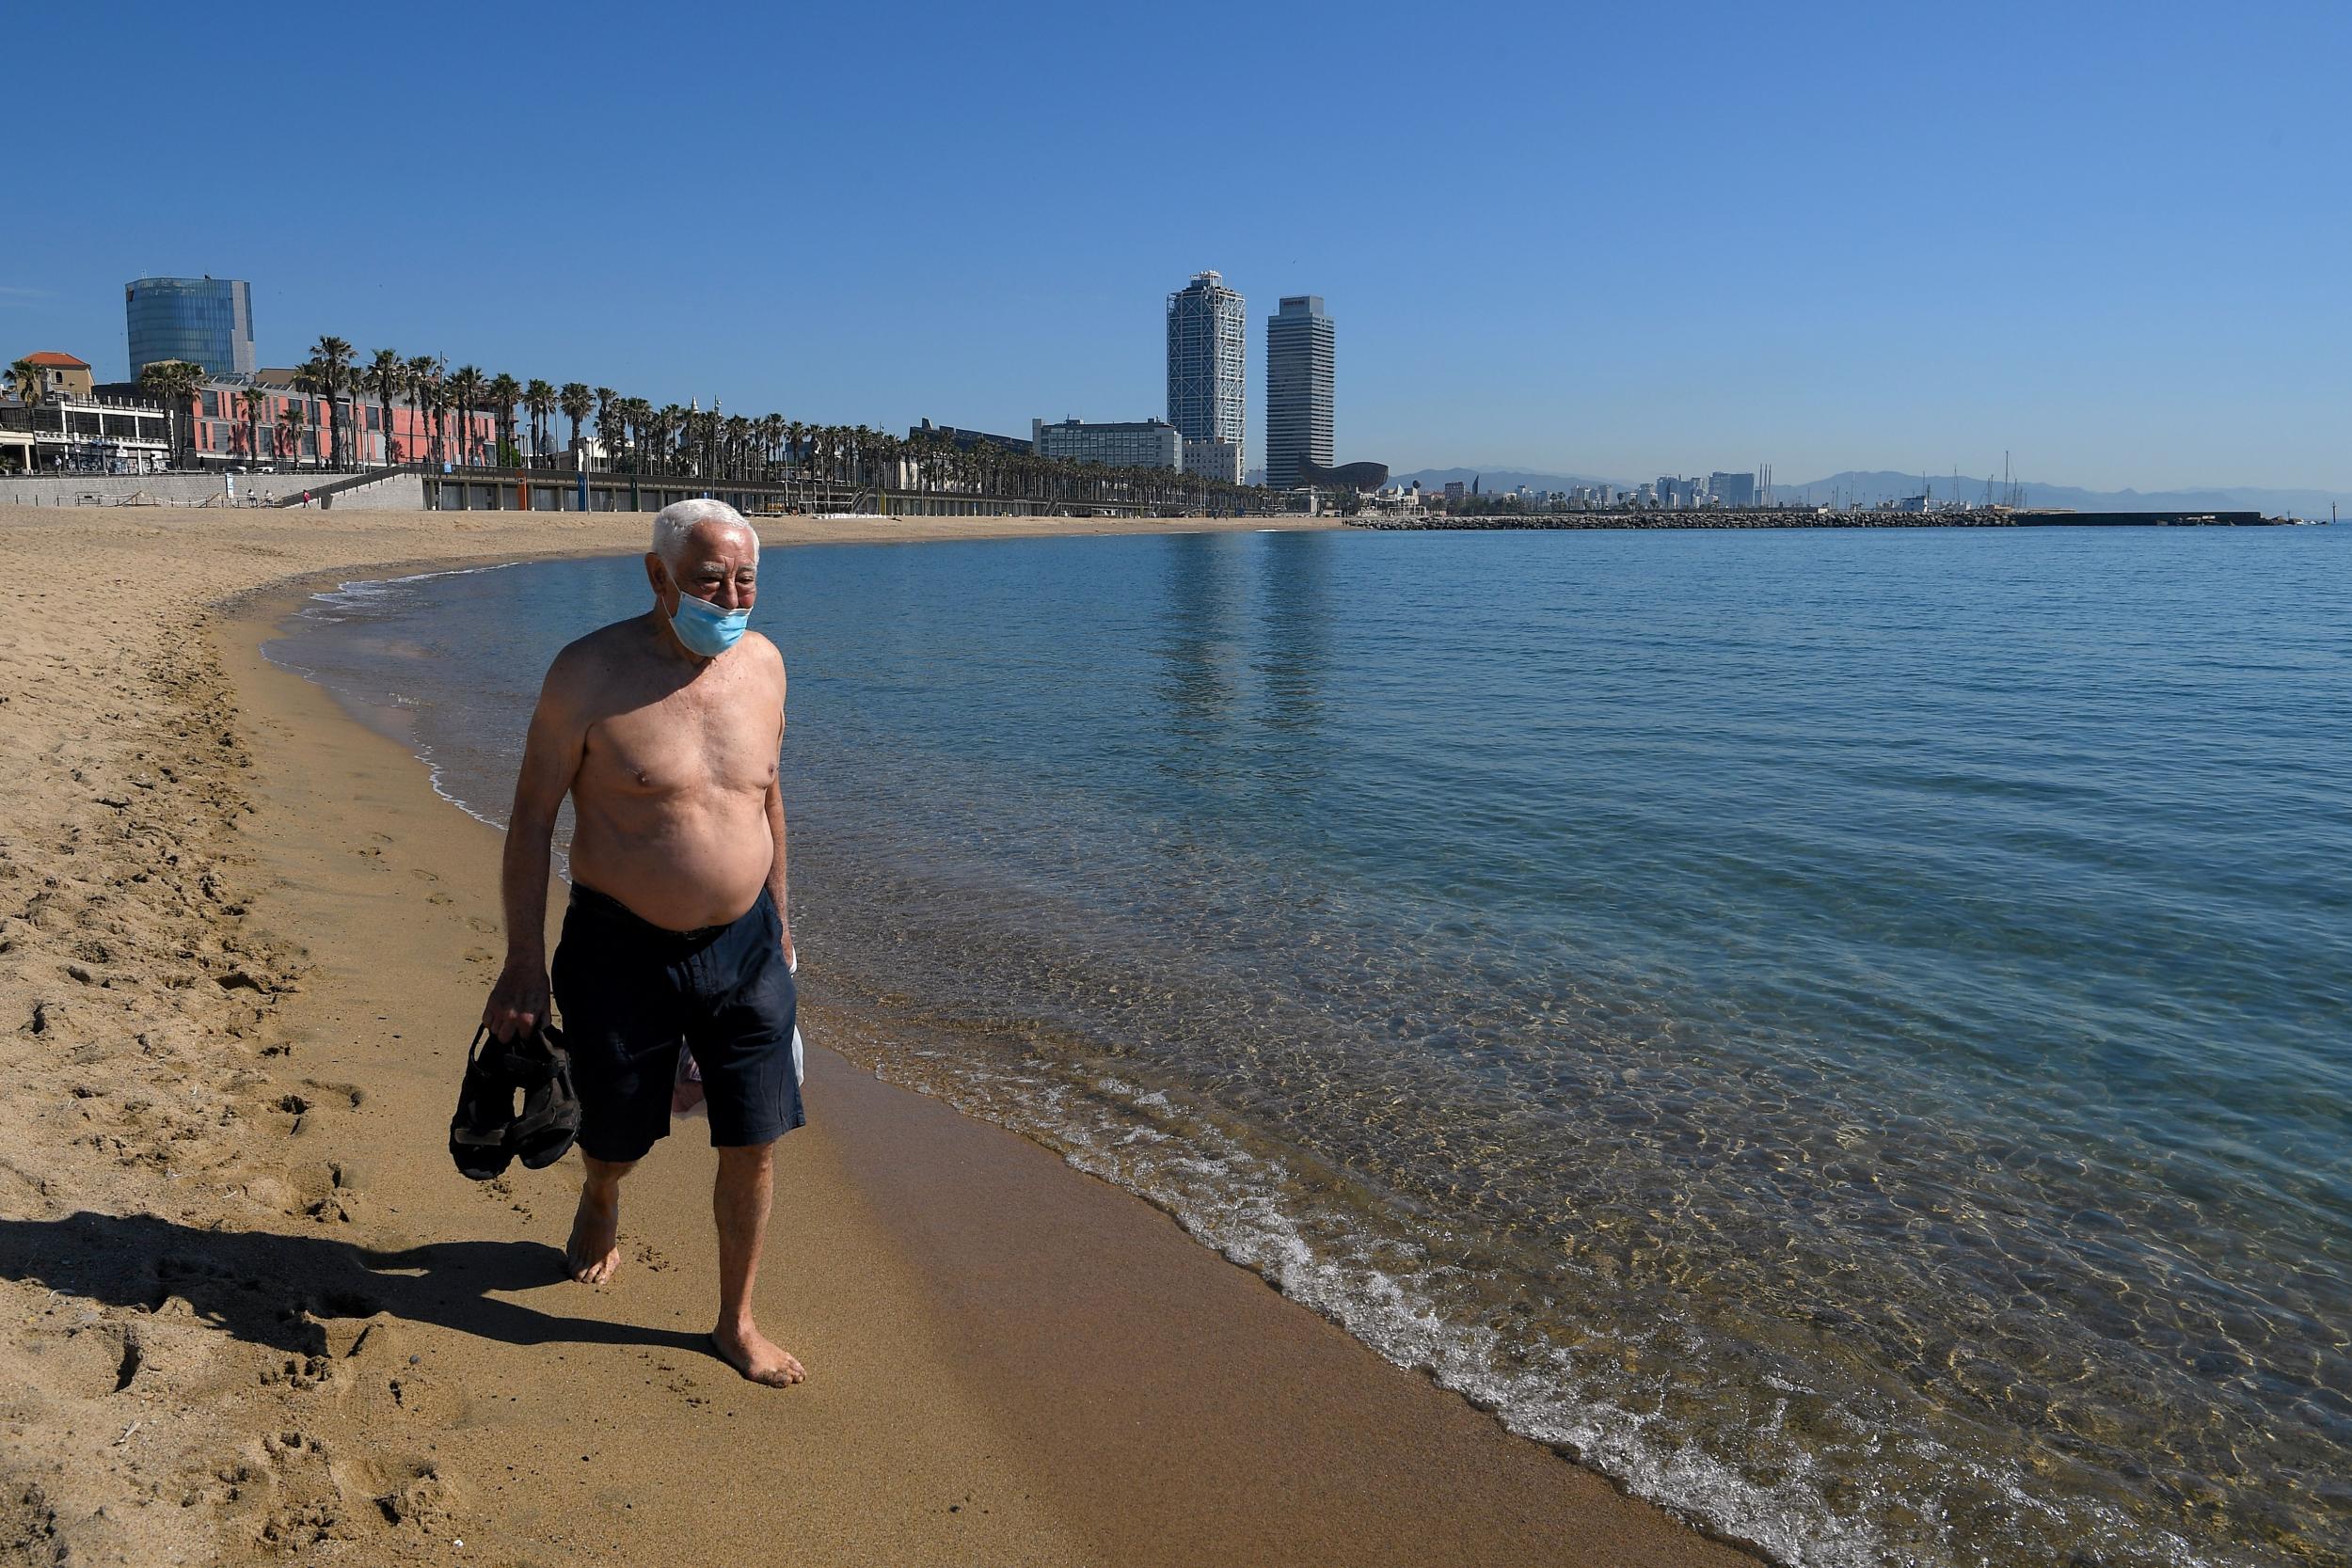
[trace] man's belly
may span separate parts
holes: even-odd
[[[571,869],[574,879],[616,899],[647,922],[677,931],[726,924],[741,916],[755,903],[773,863],[773,843],[763,801],[754,800],[747,809],[649,809],[643,812],[577,809],[578,821],[571,848]]]

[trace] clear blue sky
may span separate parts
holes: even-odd
[[[1282,293],[1321,293],[1339,324],[1338,457],[1641,476],[1772,463],[1784,483],[1853,466],[1986,471],[2010,448],[2030,478],[2106,488],[2198,483],[2352,487],[2347,363],[2352,6],[2313,4],[1431,6],[18,6],[7,24],[17,88],[4,159],[19,172],[0,268],[0,353],[58,347],[123,372],[122,281],[148,272],[250,278],[263,362],[290,363],[320,334],[650,397],[900,430],[917,418],[1025,434],[1031,416],[1130,419],[1163,413],[1162,298],[1199,268],[1219,268],[1250,306],[1252,461],[1263,453],[1263,324]]]

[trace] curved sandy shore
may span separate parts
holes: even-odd
[[[255,651],[306,579],[643,546],[639,516],[0,510],[0,548],[18,595],[0,646],[0,1560],[38,1562],[900,1563],[1725,1563],[1747,1560],[1496,1425],[1188,1240],[1167,1217],[1021,1139],[811,1051],[811,1127],[784,1144],[761,1319],[813,1373],[787,1394],[752,1388],[709,1355],[708,1152],[692,1134],[669,1140],[629,1185],[621,1276],[595,1291],[557,1279],[573,1188],[567,1164],[476,1187],[454,1175],[440,1148],[457,1067],[496,960],[496,832],[434,798],[421,766]],[[766,521],[769,543],[1133,530],[1136,525],[937,519],[884,522]],[[833,1036],[820,981],[808,987],[812,1037]]]

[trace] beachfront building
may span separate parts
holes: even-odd
[[[1167,306],[1167,420],[1186,442],[1221,443],[1232,448],[1230,465],[1222,452],[1204,447],[1200,459],[1217,465],[1214,477],[1237,482],[1245,467],[1246,383],[1246,320],[1244,297],[1224,286],[1219,273],[1207,271],[1196,275],[1184,289],[1169,295]],[[1186,471],[1201,471],[1187,460]]]
[[[1071,419],[1051,425],[1039,419],[1032,421],[1032,444],[1036,454],[1048,459],[1132,467],[1154,467],[1187,472],[1187,445],[1173,425],[1158,420],[1089,423]]]
[[[1187,440],[1184,441],[1183,465],[1184,472],[1200,475],[1215,481],[1238,483],[1243,479],[1242,453],[1238,446],[1222,440]],[[1264,483],[1262,469],[1260,483]]]
[[[1267,319],[1265,483],[1276,488],[1288,489],[1306,483],[1309,468],[1329,469],[1333,461],[1334,322],[1325,311],[1322,295],[1282,296],[1277,314]]]
[[[187,454],[196,466],[214,468],[269,467],[282,468],[322,466],[327,439],[326,399],[299,389],[293,369],[266,368],[250,374],[208,377],[198,393]],[[373,394],[346,391],[335,404],[346,453],[362,467],[434,460],[435,415],[397,401],[389,413]],[[439,459],[459,465],[489,463],[496,455],[498,435],[490,413],[443,410],[438,417]],[[137,389],[126,384],[101,388],[102,392],[129,395]]]
[[[251,375],[257,370],[248,285],[246,281],[207,277],[143,277],[125,285],[130,376],[135,381],[149,363],[177,359],[199,366],[211,375]]]
[[[908,431],[908,442],[944,441],[963,451],[987,446],[1027,454],[1035,450],[1034,436],[1027,438],[997,435],[966,428],[934,425],[928,418]]]
[[[90,364],[73,356],[56,351],[38,351],[23,356],[19,363],[29,365],[37,373],[43,401],[70,398],[89,399],[95,394]]]
[[[1323,489],[1351,489],[1360,493],[1375,493],[1382,490],[1389,482],[1389,467],[1384,464],[1369,460],[1336,467],[1310,462],[1303,462],[1299,467],[1297,484]]]
[[[50,393],[45,391],[38,403],[0,399],[0,470],[40,473],[134,474],[163,471],[170,467],[171,436],[169,414],[149,397],[111,397],[86,389]]]

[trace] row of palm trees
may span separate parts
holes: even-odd
[[[486,374],[477,367],[381,348],[363,363],[346,340],[326,335],[294,376],[294,389],[319,402],[323,462],[336,467],[361,467],[352,394],[371,395],[386,411],[386,461],[507,467],[555,467],[558,417],[569,422],[567,450],[580,464],[614,471],[703,481],[801,483],[917,499],[924,505],[957,501],[1244,511],[1264,499],[1262,490],[1168,470],[1067,462],[993,443],[960,447],[942,432],[901,438],[864,426],[814,425],[775,414],[753,417],[624,396],[607,387]],[[148,365],[140,379],[152,394],[193,418],[204,373],[182,361]],[[251,388],[240,395],[247,452],[260,452],[259,431],[272,394]],[[306,419],[298,404],[278,416],[279,451],[297,451]],[[389,410],[405,403],[420,434],[405,451],[391,437]],[[517,409],[528,419],[529,443],[517,439]]]

